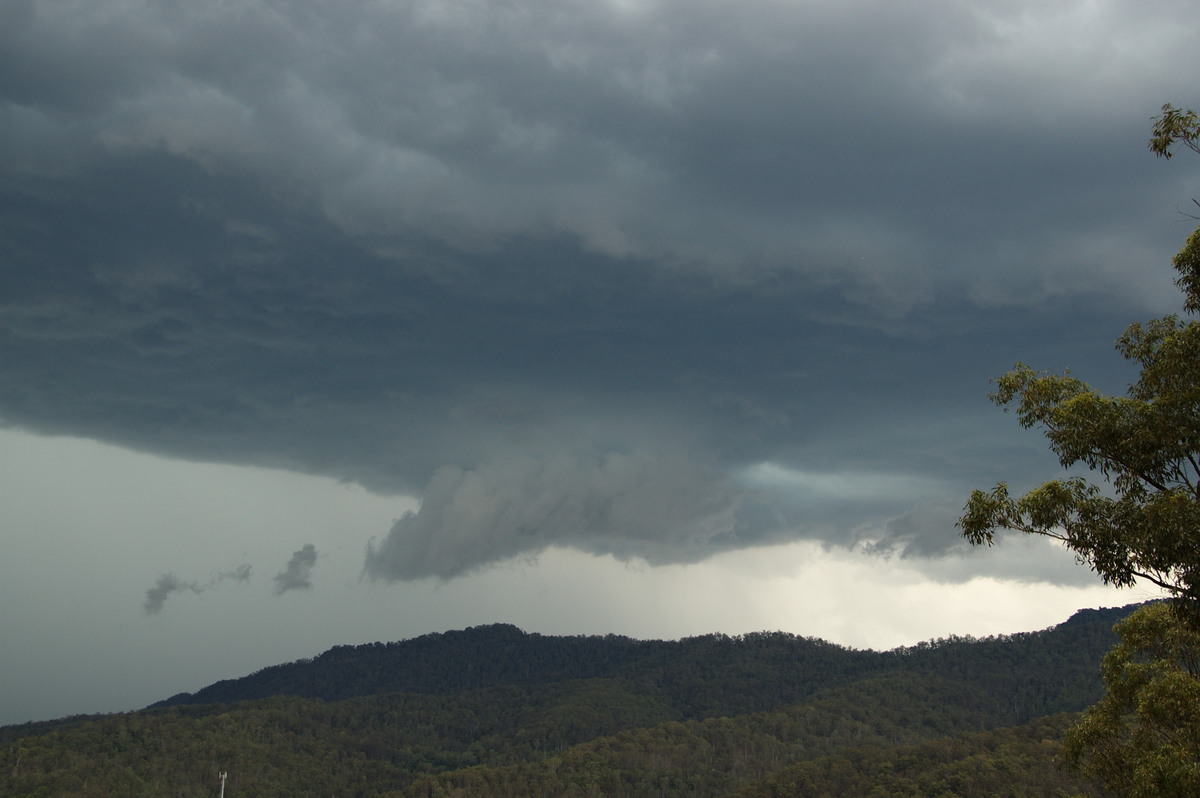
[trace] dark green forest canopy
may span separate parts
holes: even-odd
[[[337,647],[311,659],[280,665],[177,697],[144,711],[0,728],[0,795],[211,795],[217,771],[229,772],[228,795],[285,796],[310,795],[726,795],[742,789],[762,796],[799,778],[834,785],[846,783],[844,761],[868,771],[903,761],[896,785],[922,784],[913,768],[925,760],[950,782],[985,761],[993,782],[1037,782],[1053,769],[1063,722],[1038,720],[1056,713],[1077,711],[1099,698],[1098,660],[1116,642],[1111,627],[1133,607],[1084,611],[1046,631],[983,639],[955,637],[885,652],[859,651],[788,634],[710,635],[677,641],[638,641],[620,637],[556,637],[525,633],[507,625],[485,626],[394,643]],[[1087,782],[1055,776],[1074,794],[1095,794]],[[998,737],[962,737],[1017,726]]]
[[[390,692],[410,692],[442,695],[502,685],[537,685],[573,679],[620,678],[652,682],[684,702],[712,702],[714,711],[750,711],[803,697],[816,689],[895,669],[936,668],[948,659],[980,651],[1013,665],[1058,655],[1059,638],[1095,634],[1115,643],[1109,630],[1129,609],[1083,610],[1053,630],[982,639],[955,637],[882,652],[851,649],[821,640],[778,632],[763,632],[737,636],[714,634],[673,641],[642,641],[619,636],[546,636],[499,624],[424,636],[406,641],[335,647],[314,658],[269,667],[241,679],[220,681],[194,693],[178,694],[153,706],[241,701],[286,694],[333,700]],[[737,685],[736,691],[726,699],[706,699],[697,685],[714,692],[717,685]],[[1092,663],[1087,645],[1082,662]]]

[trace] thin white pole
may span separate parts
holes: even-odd
[[[219,772],[219,778],[221,782],[220,793],[220,798],[224,798],[225,784],[227,776],[227,772]]]

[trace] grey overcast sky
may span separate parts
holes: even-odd
[[[1004,479],[1022,489],[1059,473],[1042,440],[986,401],[990,380],[1020,360],[1120,391],[1132,376],[1110,345],[1127,323],[1178,309],[1169,261],[1195,225],[1184,214],[1200,190],[1200,164],[1148,154],[1150,119],[1165,101],[1193,107],[1200,56],[1195,3],[1149,0],[837,0],[227,0],[0,0],[0,637],[0,723],[126,709],[328,648],[499,621],[546,633],[660,637],[776,629],[878,649],[943,635],[1015,632],[1057,624],[1077,608],[1142,601],[1148,590],[1113,591],[1044,540],[1007,539],[990,551],[963,548],[953,524],[969,490]]]

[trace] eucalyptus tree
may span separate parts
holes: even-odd
[[[997,530],[1015,530],[1059,540],[1108,584],[1131,587],[1140,579],[1161,587],[1170,599],[1162,605],[1147,605],[1117,627],[1123,639],[1106,659],[1102,672],[1108,694],[1088,712],[1068,737],[1069,764],[1102,779],[1107,787],[1121,795],[1200,795],[1200,578],[1200,321],[1190,315],[1200,312],[1200,226],[1173,260],[1185,312],[1130,325],[1115,344],[1122,356],[1138,365],[1140,374],[1125,395],[1104,395],[1073,375],[1039,372],[1021,362],[999,379],[991,400],[1014,411],[1022,427],[1041,429],[1065,469],[1085,466],[1089,475],[1052,480],[1017,497],[1001,482],[989,491],[973,490],[957,525],[973,544],[992,544]],[[1170,159],[1180,144],[1200,154],[1200,120],[1196,113],[1167,104],[1155,121],[1149,148],[1160,157]]]

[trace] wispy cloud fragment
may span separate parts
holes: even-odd
[[[143,606],[146,614],[158,614],[162,609],[167,599],[171,594],[190,590],[195,593],[201,593],[203,588],[194,582],[188,582],[181,580],[172,573],[167,573],[160,576],[153,587],[146,590],[146,598]]]
[[[287,591],[312,589],[311,573],[316,564],[317,554],[315,547],[310,543],[295,551],[284,570],[277,574],[274,578],[275,585],[274,594],[280,595]]]
[[[211,589],[224,582],[229,581],[244,583],[249,580],[251,573],[251,565],[243,563],[232,570],[218,573],[205,584],[181,579],[171,572],[161,574],[154,585],[146,590],[146,598],[143,605],[146,614],[151,615],[160,613],[168,597],[175,593],[188,592],[199,594]]]

